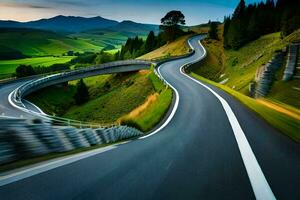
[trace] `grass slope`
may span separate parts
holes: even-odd
[[[208,78],[212,80],[218,80],[218,79],[221,75],[223,71],[223,65],[224,61],[223,60],[224,56],[224,52],[220,49],[221,44],[222,46],[221,41],[213,40],[203,40],[202,43],[205,47],[207,52],[207,56],[206,57],[200,64],[196,64],[191,67],[192,71],[196,73],[197,74],[201,74]],[[204,66],[206,67],[201,67]]]
[[[15,72],[15,70],[20,64],[31,65],[34,67],[37,66],[42,66],[46,67],[50,66],[54,64],[59,64],[68,62],[73,58],[75,57],[71,56],[68,56],[56,57],[51,56],[47,57],[44,57],[30,58],[11,60],[0,60],[0,74],[11,74]]]
[[[300,95],[300,91],[293,89],[293,87],[298,86],[296,87],[300,88],[300,80],[292,80],[288,82],[280,81],[282,80],[277,80],[273,85],[271,90],[267,97],[269,100],[282,104],[285,106],[290,105],[294,107],[295,108],[290,108],[290,110],[295,111],[300,111],[300,101],[299,99]],[[296,108],[298,109],[293,109]]]
[[[183,36],[174,41],[163,46],[159,48],[140,57],[138,58],[141,59],[151,60],[154,59],[160,59],[167,58],[173,56],[177,56],[185,54],[189,52],[189,48],[187,44],[186,43],[187,39],[192,35],[185,35],[187,36]]]
[[[152,60],[156,60],[163,59],[171,57],[178,56],[186,54],[190,51],[190,49],[187,43],[188,38],[189,38],[194,34],[190,34],[181,37],[172,42],[168,43],[163,46],[159,48],[140,57],[139,58],[139,59]],[[200,25],[198,26],[193,26],[185,29],[185,31],[191,30],[192,31],[196,34],[206,34],[208,31],[208,26],[206,25]]]
[[[127,124],[136,127],[145,132],[151,130],[154,126],[160,122],[167,112],[172,101],[172,90],[164,85],[154,73],[153,71],[147,75],[152,84],[155,91],[154,95],[149,97],[147,102],[130,113],[121,118],[120,121],[123,124]]]
[[[268,62],[272,57],[275,51],[281,50],[292,41],[299,41],[300,37],[300,30],[283,39],[281,39],[280,34],[276,33],[265,35],[254,41],[249,43],[237,51],[224,49],[222,39],[221,41],[206,39],[202,42],[207,51],[207,57],[201,62],[191,67],[191,74],[196,78],[205,81],[222,89],[235,97],[251,109],[256,112],[272,125],[298,142],[300,141],[299,128],[299,115],[300,111],[299,96],[299,91],[293,90],[291,86],[300,86],[299,80],[294,80],[287,82],[281,81],[284,68],[284,66],[277,72],[271,92],[265,99],[256,100],[247,96],[249,83],[255,79],[256,70]],[[221,39],[222,27],[219,27],[219,33]],[[216,83],[222,81],[226,80],[223,85]]]
[[[225,70],[224,72],[229,79],[230,80],[226,83],[229,87],[233,87],[237,90],[246,93],[249,83],[254,80],[255,74],[257,69],[268,62],[272,57],[276,50],[280,50],[288,44],[280,38],[280,33],[272,33],[274,34],[269,34],[262,37],[255,41],[248,44],[237,51],[231,50],[225,50],[225,59],[224,66]]]
[[[158,78],[152,73],[149,71],[141,71],[136,73],[129,73],[113,75],[104,75],[92,77],[84,79],[85,83],[89,87],[89,91],[91,98],[87,103],[79,106],[75,105],[73,98],[76,90],[75,85],[77,81],[71,81],[67,87],[58,86],[54,86],[43,89],[29,96],[28,99],[38,106],[48,114],[62,116],[68,118],[82,121],[99,123],[104,124],[120,122],[131,125],[133,121],[140,130],[147,131],[154,127],[164,116],[168,109],[172,99],[172,91],[169,89],[162,89],[162,84]],[[157,95],[157,99],[143,109],[143,111],[133,117],[125,119],[123,117],[127,115],[147,102],[148,97],[152,95]]]
[[[84,40],[79,39],[75,39],[47,31],[32,29],[24,29],[10,28],[12,29],[6,28],[0,28],[0,46],[3,47],[8,47],[6,48],[17,50],[28,56],[38,56],[61,55],[69,51],[81,52],[88,51],[99,51],[105,47],[92,44]]]
[[[96,30],[92,31],[80,33],[70,35],[70,37],[74,38],[78,38],[89,43],[94,45],[103,47],[104,49],[105,50],[120,49],[123,44],[125,43],[128,38],[128,35],[117,32],[101,30],[97,31]]]
[[[152,90],[151,84],[144,75],[143,77],[138,73],[133,76],[131,76],[124,78],[122,77],[119,81],[113,80],[109,83],[113,88],[109,91],[99,95],[83,105],[79,106],[72,106],[63,116],[63,117],[85,121],[101,123],[110,123],[114,122],[123,115],[128,113],[140,105],[146,100],[147,96],[151,94]],[[103,87],[107,87],[104,83]],[[93,88],[96,89],[102,89],[100,88]],[[94,85],[92,86],[98,87]]]
[[[241,102],[252,110],[257,113],[269,123],[273,125],[275,127],[280,130],[288,136],[295,140],[295,141],[300,142],[300,135],[299,131],[300,121],[285,114],[277,111],[266,106],[265,106],[254,99],[247,96],[228,87],[217,83],[200,76],[198,74],[192,73],[191,74],[192,76],[197,79],[218,87],[222,89],[239,100]]]
[[[60,116],[64,114],[75,102],[74,103],[73,96],[74,96],[76,91],[76,87],[71,84],[65,87],[61,86],[53,86],[42,89],[26,97],[28,100],[34,103],[39,107],[46,113],[52,115]]]
[[[246,94],[247,92],[249,83],[254,80],[255,75],[257,68],[268,62],[272,58],[273,54],[276,50],[281,50],[287,43],[280,39],[280,33],[274,33],[262,37],[255,41],[248,44],[241,48],[237,51],[231,50],[224,50],[222,41],[219,41],[207,39],[203,40],[203,44],[207,50],[208,54],[206,59],[199,65],[197,65],[192,69],[196,73],[202,75],[210,79],[218,82],[228,78],[226,85],[236,90]],[[201,65],[205,67],[199,67]]]
[[[276,33],[265,35],[254,41],[249,43],[237,51],[224,49],[222,40],[219,41],[215,40],[206,39],[202,42],[208,53],[207,58],[202,62],[193,66],[192,71],[213,81],[220,82],[227,79],[225,84],[231,88],[244,94],[249,95],[248,87],[250,82],[255,81],[255,75],[257,70],[271,59],[275,51],[283,49],[289,42],[300,40],[300,30],[299,30],[281,40],[280,33]],[[284,69],[283,65],[277,75],[272,89],[270,93],[267,97],[269,100],[276,101],[293,106],[294,110],[300,108],[299,102],[297,96],[299,96],[299,92],[292,89],[292,86],[300,86],[300,80],[294,80],[286,83],[286,82],[281,81]],[[222,28],[220,29],[219,34],[221,39]]]
[[[144,102],[144,101],[151,92],[152,88],[151,84],[146,77],[142,76],[138,73],[133,74],[103,75],[83,79],[89,89],[90,97],[90,101],[80,106],[75,105],[73,98],[76,90],[76,86],[77,81],[71,81],[67,87],[59,87],[55,86],[41,90],[29,96],[29,100],[33,102],[43,110],[50,114],[54,114],[65,117],[78,120],[102,123],[110,123],[114,122],[124,114],[126,114],[139,105]]]

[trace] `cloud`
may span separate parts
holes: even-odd
[[[63,5],[78,6],[88,6],[92,5],[93,1],[92,3],[85,2],[74,0],[52,0],[51,3],[59,5]]]
[[[52,9],[52,7],[50,6],[43,6],[31,4],[25,3],[0,3],[0,7],[4,7],[17,8],[25,8],[40,9]]]

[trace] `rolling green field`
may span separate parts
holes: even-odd
[[[90,32],[74,34],[70,35],[69,36],[73,38],[79,38],[82,40],[94,45],[103,47],[105,50],[120,49],[123,44],[125,43],[128,38],[128,36],[124,34],[118,32],[106,31],[98,31],[100,32],[95,31],[94,32]]]
[[[107,52],[115,52],[120,49],[122,45],[124,45],[129,37],[134,37],[138,35],[140,39],[141,37],[145,40],[148,34],[144,34],[132,32],[117,31],[107,30],[93,30],[85,32],[68,35],[72,38],[77,38],[79,39],[87,42],[94,45],[103,47],[103,49]]]
[[[53,57],[42,57],[30,58],[11,60],[0,60],[0,75],[8,75],[14,73],[16,68],[21,64],[30,65],[34,66],[32,67],[38,66],[42,66],[46,67],[50,66],[54,64],[59,64],[68,62],[73,58],[75,58],[73,56],[69,56],[55,57],[51,56]]]
[[[105,46],[98,46],[81,39],[76,39],[62,35],[57,34],[52,32],[45,31],[32,29],[1,29],[0,34],[0,45],[3,52],[7,46],[7,48],[16,50],[21,52],[27,56],[40,56],[61,55],[70,51],[78,52],[93,51],[98,51],[102,50]]]
[[[22,54],[31,57],[44,56],[48,56],[52,55],[59,56],[68,52],[68,51],[79,52],[98,52],[102,50],[110,51],[111,50],[117,50],[121,48],[121,45],[125,44],[126,40],[130,37],[135,37],[137,33],[124,32],[112,31],[101,30],[97,30],[86,32],[67,35],[64,35],[48,31],[39,30],[35,29],[8,29],[0,28],[0,42],[1,52],[7,50],[14,50],[24,53]],[[146,39],[146,35],[138,34],[140,38]]]
[[[65,35],[43,30],[20,28],[0,28],[0,79],[11,77],[11,74],[15,72],[16,67],[21,64],[36,66],[44,66],[46,67],[55,64],[65,63],[71,60],[74,57],[68,57],[64,56],[70,51],[82,53],[85,52],[99,52],[103,50],[113,54],[117,52],[129,37],[133,37],[138,33],[123,32],[119,31],[97,30],[74,34],[69,35]],[[141,37],[145,39],[146,35],[142,35]],[[8,58],[7,56],[13,56]]]

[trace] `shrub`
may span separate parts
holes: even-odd
[[[35,75],[35,72],[32,66],[30,65],[19,65],[16,69],[16,77],[21,78],[19,77],[24,77],[28,76]]]

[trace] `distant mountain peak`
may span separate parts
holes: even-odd
[[[129,20],[124,20],[119,23],[138,23],[130,20]]]
[[[98,29],[109,29],[109,30],[129,32],[131,31],[140,33],[144,33],[148,32],[152,30],[156,31],[158,26],[156,25],[138,23],[130,20],[125,20],[121,22],[104,18],[100,16],[91,17],[71,16],[58,15],[53,17],[45,19],[41,19],[33,21],[27,22],[5,21],[0,21],[0,27],[5,28],[30,28],[46,30],[57,32],[75,33]]]

